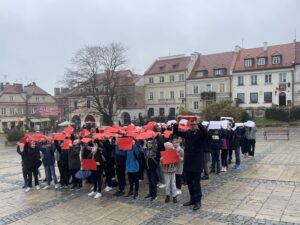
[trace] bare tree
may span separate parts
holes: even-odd
[[[119,83],[119,78],[118,71],[126,62],[125,53],[126,49],[121,43],[112,43],[106,46],[87,46],[77,51],[72,58],[71,61],[73,65],[73,69],[67,69],[64,76],[64,82],[68,87],[73,89],[75,93],[85,89],[83,97],[91,99],[90,107],[93,112],[103,116],[103,123],[107,125],[112,124],[115,111],[115,104],[118,98],[117,88]]]

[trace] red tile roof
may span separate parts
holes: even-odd
[[[24,91],[29,95],[27,96],[38,95],[51,95],[39,87],[34,84],[30,84],[26,86],[24,86]]]
[[[3,89],[4,90],[0,91],[0,95],[5,94],[20,94],[20,93],[14,85],[6,84],[3,85]]]
[[[211,77],[215,77],[214,72],[215,69],[225,69],[225,74],[221,76],[226,76],[230,75],[230,70],[232,70],[232,64],[235,58],[235,53],[233,52],[222,52],[224,53],[219,53],[204,55],[199,55],[199,56],[191,73],[188,79],[199,79]],[[206,71],[205,75],[201,77],[197,76],[197,71]]]
[[[295,59],[295,43],[287,43],[289,44],[284,44],[278,45],[268,46],[266,51],[265,52],[263,47],[261,47],[248,49],[244,49],[240,50],[240,52],[234,68],[233,72],[258,70],[269,69],[282,68],[289,67],[293,66],[293,63]],[[272,56],[274,56],[275,55],[281,55],[282,57],[282,62],[279,64],[273,65],[272,62]],[[267,65],[262,66],[258,66],[257,63],[257,58],[260,57],[267,57]],[[248,59],[246,58],[253,58],[254,60],[254,66],[250,67],[245,67],[244,64],[244,59]]]
[[[180,57],[179,57],[167,59],[159,59],[157,60],[153,63],[152,64],[144,74],[144,75],[157,74],[173,72],[176,72],[186,70],[188,65],[191,60],[191,57],[189,56],[186,57],[184,56]]]
[[[129,70],[121,70],[116,72],[119,79],[119,86],[122,85],[130,86],[131,85],[135,85],[135,83],[139,81],[142,77],[142,76],[133,73]],[[105,79],[105,73],[99,73],[101,74],[97,74],[97,81],[101,81],[104,77]]]
[[[295,64],[300,64],[300,42],[296,42],[296,53],[295,56],[296,54]]]

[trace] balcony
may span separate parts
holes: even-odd
[[[209,100],[216,101],[216,92],[202,92],[201,95],[201,100]]]

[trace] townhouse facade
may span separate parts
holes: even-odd
[[[218,102],[222,100],[231,100],[231,75],[234,62],[237,56],[237,52],[224,52],[220,53],[205,55],[199,55],[199,56],[193,70],[188,78],[186,83],[187,101],[187,108],[190,112],[194,113],[198,113],[204,108],[214,102]]]
[[[6,83],[0,83],[0,131],[17,127],[22,127],[40,129],[48,127],[54,124],[56,119],[60,112],[57,108],[57,105],[53,97],[45,91],[39,87],[34,83],[24,86],[21,84],[16,83],[12,84]]]
[[[198,53],[194,53],[190,56],[180,55],[165,57],[161,57],[154,61],[152,64],[144,74],[145,98],[145,115],[149,118],[159,116],[167,116],[171,119],[175,118],[179,111],[180,107],[186,107],[186,79],[191,72],[198,57]]]
[[[295,49],[296,43],[292,43],[280,45],[268,46],[266,42],[261,48],[241,49],[232,74],[232,100],[242,107],[248,109],[257,109],[259,108],[264,109],[273,106],[277,106],[281,107],[294,105],[295,101],[294,102],[295,93],[294,95],[295,61]]]

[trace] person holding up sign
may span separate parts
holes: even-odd
[[[199,127],[195,118],[190,121],[190,128],[186,131],[178,131],[178,124],[174,124],[173,129],[173,134],[181,137],[185,139],[184,165],[183,169],[185,173],[189,191],[190,196],[190,200],[182,205],[184,206],[193,206],[193,210],[198,210],[201,206],[201,200],[202,196],[201,187],[200,183],[201,173],[203,169],[203,163],[204,151],[203,147],[207,136],[207,131],[200,123]]]
[[[177,165],[179,162],[179,155],[171,142],[166,142],[165,144],[164,142],[165,151],[161,152],[161,160],[164,176],[164,178],[166,186],[165,188],[166,192],[166,196],[165,203],[171,202],[170,201],[170,195],[172,195],[173,199],[173,203],[177,203],[177,191],[175,178],[175,174],[177,170]]]

